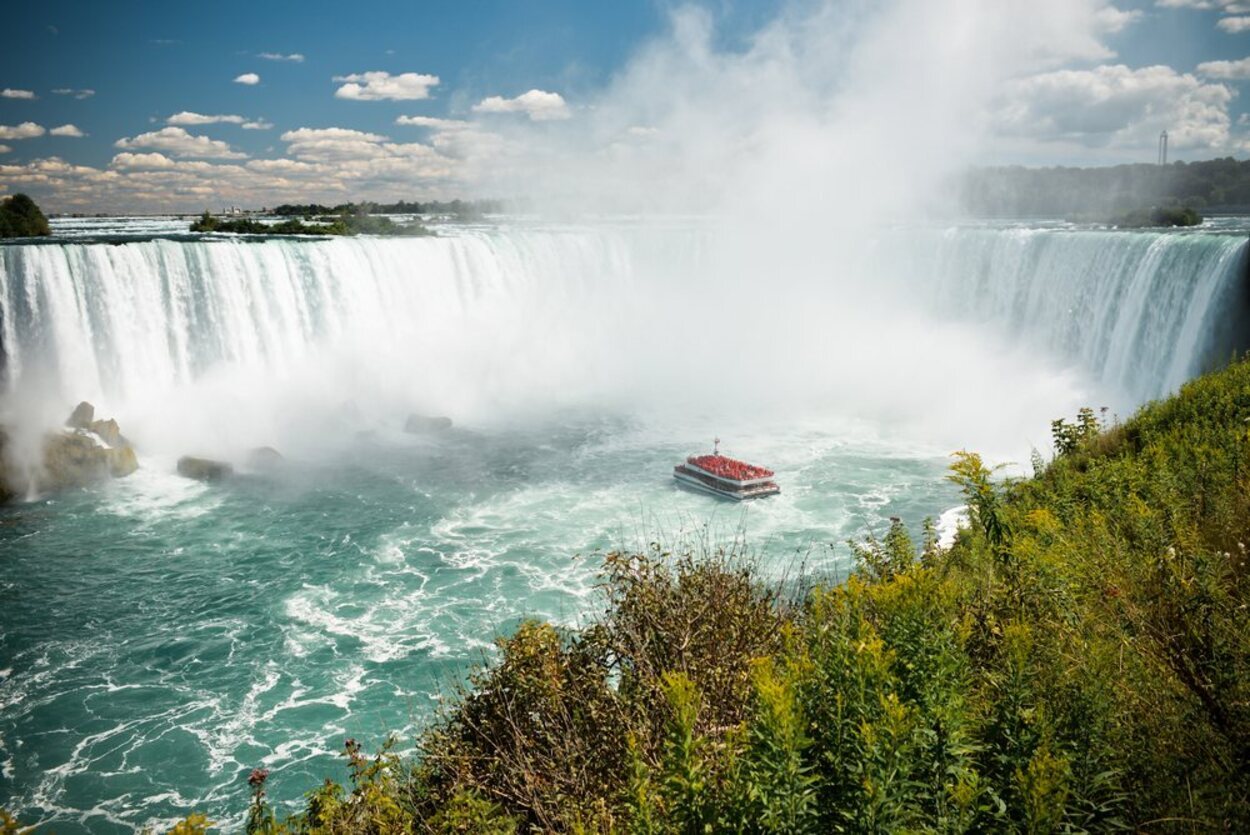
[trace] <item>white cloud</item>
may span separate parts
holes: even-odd
[[[281,141],[292,142],[310,141],[327,139],[342,140],[350,139],[374,143],[387,141],[387,137],[380,135],[347,128],[333,127],[329,128],[301,128],[291,131],[284,132],[280,137]]]
[[[1188,8],[1202,10],[1219,10],[1226,13],[1237,13],[1250,11],[1250,3],[1245,0],[1157,0],[1156,6],[1168,8]]]
[[[5,88],[0,91],[0,97],[12,99],[21,99],[32,100],[37,98],[34,92],[29,90],[8,88]]]
[[[121,149],[134,149],[149,148],[170,153],[178,157],[191,157],[221,159],[239,159],[246,158],[245,154],[232,150],[227,142],[190,134],[184,128],[171,126],[129,138],[119,139],[114,146]]]
[[[65,124],[60,126],[52,128],[49,132],[51,136],[81,138],[87,135],[73,124]]]
[[[304,160],[324,162],[378,158],[386,155],[382,145],[389,141],[386,136],[350,129],[333,127],[329,128],[301,128],[283,133],[279,139],[290,144],[288,150],[291,156]]]
[[[333,81],[344,84],[335,91],[335,97],[352,100],[419,100],[428,99],[430,88],[440,83],[438,76],[411,72],[394,75],[380,71],[367,72],[334,77]]]
[[[273,128],[273,124],[263,119],[252,119],[236,114],[222,114],[210,115],[187,111],[183,111],[172,115],[165,120],[168,125],[193,126],[216,124],[232,124],[239,125],[246,130],[264,130]]]
[[[110,167],[125,169],[164,169],[176,167],[175,161],[160,153],[156,152],[138,153],[124,152],[114,156],[110,163]]]
[[[511,99],[498,96],[490,96],[472,107],[473,111],[481,113],[524,113],[533,121],[566,120],[571,116],[566,102],[560,94],[533,89]]]
[[[301,63],[305,60],[305,55],[298,53],[285,54],[272,52],[263,52],[258,54],[260,58],[273,61],[286,61],[290,62]]]
[[[458,120],[424,116],[407,116],[401,115],[394,121],[398,125],[422,127],[444,130],[462,129],[470,127],[471,123],[463,120]]]
[[[68,95],[80,100],[92,97],[96,92],[92,89],[86,88],[82,89],[64,88],[58,88],[51,91],[54,95]]]
[[[1163,65],[1132,69],[1122,65],[1105,65],[1088,70],[1063,70],[1031,76],[1009,83],[995,115],[996,128],[1004,135],[1047,141],[1069,142],[1082,147],[1142,148],[1152,146],[1161,130],[1167,129],[1172,147],[1179,149],[1216,149],[1229,146],[1231,140],[1228,107],[1236,93],[1225,85],[1206,82]]]
[[[222,123],[242,124],[246,121],[245,117],[238,115],[208,115],[185,111],[173,114],[165,120],[168,125],[193,126]]]
[[[1211,78],[1230,80],[1250,79],[1250,57],[1233,61],[1224,60],[1205,62],[1198,65],[1197,72]]]
[[[0,140],[15,140],[32,138],[41,136],[45,134],[45,128],[33,122],[25,122],[15,126],[0,125]]]
[[[1122,10],[1112,6],[1105,6],[1098,10],[1095,15],[1099,29],[1104,33],[1109,34],[1118,33],[1131,24],[1141,19],[1143,15],[1142,10]]]
[[[1223,30],[1231,34],[1237,34],[1245,31],[1250,30],[1250,16],[1234,16],[1230,17],[1225,17],[1218,21],[1217,26]]]
[[[233,82],[250,86],[260,83],[260,77],[257,73],[249,72],[240,75],[235,78]]]

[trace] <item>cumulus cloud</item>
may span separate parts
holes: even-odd
[[[173,160],[158,152],[145,152],[138,153],[124,152],[114,156],[110,163],[111,167],[123,169],[163,169],[173,167],[177,164]]]
[[[424,116],[408,116],[400,115],[395,121],[396,125],[423,127],[443,130],[467,128],[472,124],[468,121]]]
[[[73,124],[65,124],[52,128],[49,132],[51,136],[66,137],[81,138],[87,135]]]
[[[171,126],[157,131],[141,134],[132,138],[122,138],[115,143],[115,147],[122,149],[136,149],[149,148],[166,152],[178,157],[193,157],[213,159],[246,159],[246,154],[234,151],[226,142],[188,133],[184,128]]]
[[[95,95],[95,90],[87,88],[80,89],[68,88],[58,88],[51,91],[54,95],[63,95],[70,96],[80,100],[89,98]]]
[[[44,135],[46,131],[45,128],[33,122],[29,121],[13,126],[0,125],[0,140],[18,140],[38,137]]]
[[[411,72],[394,75],[380,70],[334,77],[333,81],[343,84],[335,91],[335,97],[352,100],[419,100],[428,99],[430,95],[430,88],[440,83],[438,76]]]
[[[247,73],[244,73],[234,78],[234,82],[237,83],[250,86],[258,84],[260,81],[260,76],[252,71]]]
[[[1223,30],[1231,34],[1237,34],[1245,31],[1250,30],[1250,16],[1234,16],[1230,17],[1225,17],[1218,21],[1217,26]]]
[[[246,120],[244,116],[223,114],[217,115],[207,115],[194,112],[184,111],[173,114],[165,120],[168,125],[193,126],[222,123],[243,124]]]
[[[1122,10],[1112,6],[1106,6],[1096,11],[1096,19],[1100,31],[1107,34],[1114,34],[1121,31],[1131,24],[1140,20],[1143,15],[1142,10]]]
[[[1068,141],[1085,147],[1151,147],[1161,130],[1167,129],[1172,146],[1179,149],[1216,149],[1230,144],[1230,118],[1227,110],[1235,92],[1223,84],[1209,83],[1162,65],[1133,69],[1123,65],[1105,65],[1088,70],[1062,70],[1030,76],[1010,83],[996,116],[996,125],[1003,134],[1042,140]]]
[[[265,130],[273,128],[273,124],[263,119],[253,119],[235,114],[220,114],[210,115],[187,111],[183,111],[169,116],[166,120],[166,124],[181,126],[197,126],[213,124],[233,124],[241,126],[244,130]]]
[[[279,138],[289,144],[288,153],[299,159],[323,162],[368,159],[386,155],[383,146],[389,139],[381,135],[352,129],[334,127],[330,128],[301,128],[283,133]]]
[[[1230,80],[1250,79],[1250,57],[1242,59],[1231,61],[1225,60],[1205,62],[1198,65],[1197,72],[1211,78]]]
[[[283,61],[301,63],[305,60],[305,55],[298,53],[294,53],[286,54],[274,52],[263,52],[258,54],[260,58],[273,61]]]
[[[523,113],[534,121],[567,120],[571,115],[564,99],[560,94],[536,89],[532,89],[513,98],[506,98],[499,96],[490,96],[472,107],[473,111],[481,113]]]
[[[0,97],[12,99],[21,99],[32,100],[37,98],[34,92],[29,90],[8,88],[5,88],[0,91]]]

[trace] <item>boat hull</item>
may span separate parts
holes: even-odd
[[[743,487],[732,487],[716,483],[716,480],[683,466],[679,466],[674,469],[674,478],[682,485],[707,493],[736,501],[766,497],[780,493],[780,487],[773,482],[758,483]]]

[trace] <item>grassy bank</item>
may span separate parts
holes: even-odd
[[[1250,363],[1190,382],[1177,397],[1147,407],[1125,424],[1102,428],[1091,411],[1054,426],[1055,452],[1032,479],[1002,483],[972,453],[957,454],[950,474],[968,498],[969,525],[946,550],[929,535],[916,544],[898,522],[882,538],[855,545],[858,568],[842,585],[770,584],[734,555],[673,554],[660,549],[606,557],[602,576],[604,606],[592,625],[572,632],[533,621],[501,641],[498,662],[479,671],[420,741],[417,761],[367,752],[353,739],[345,745],[346,779],[311,789],[303,813],[283,820],[266,804],[266,772],[253,772],[252,832],[1023,832],[1125,831],[1194,832],[1250,830],[1250,624],[1245,559],[1250,526]]]

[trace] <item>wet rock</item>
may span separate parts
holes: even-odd
[[[108,420],[94,420],[89,423],[88,430],[100,437],[110,447],[130,446],[121,434],[120,429],[115,419]]]
[[[66,422],[66,426],[77,429],[89,429],[91,424],[94,419],[94,406],[90,403],[86,401],[82,401],[74,409]]]
[[[414,413],[408,417],[404,427],[405,432],[413,434],[433,434],[445,432],[451,429],[452,425],[451,419],[443,416],[426,416]]]
[[[125,477],[138,469],[138,460],[134,449],[122,434],[116,420],[95,420],[93,405],[85,401],[75,408],[63,428],[47,433],[43,439],[41,459],[37,465],[18,468],[4,450],[7,435],[0,439],[0,503],[33,490],[37,492],[53,491],[81,487],[109,478]]]
[[[265,446],[251,450],[248,455],[247,461],[249,469],[261,471],[278,469],[286,462],[284,456],[273,447]]]
[[[233,467],[228,463],[220,461],[192,456],[184,456],[177,461],[177,472],[184,477],[202,481],[217,481],[233,475]]]

